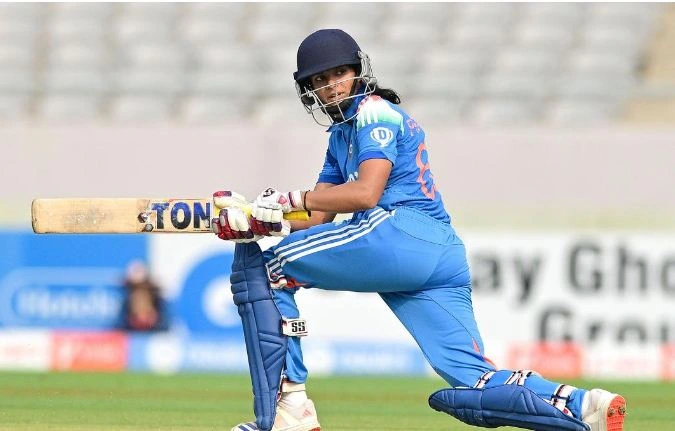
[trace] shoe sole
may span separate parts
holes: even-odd
[[[308,430],[305,431],[321,431],[321,429],[320,427],[316,427]],[[238,426],[234,428],[233,427],[232,431],[239,431],[242,429]]]
[[[309,423],[311,424],[300,424],[293,426],[282,428],[286,431],[321,431],[321,427],[318,423],[314,424]],[[310,427],[312,428],[308,428],[308,426]]]
[[[317,427],[306,429],[308,428],[304,428],[301,426],[296,426],[298,427],[287,428],[291,431],[297,430],[310,431],[321,431],[321,426]]]
[[[622,431],[626,413],[626,402],[624,398],[620,395],[616,395],[610,402],[606,412],[606,425],[607,423],[606,431]]]

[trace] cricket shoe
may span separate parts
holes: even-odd
[[[314,404],[309,398],[304,403],[297,407],[286,407],[280,404],[277,407],[275,421],[271,431],[320,431],[321,429]],[[237,425],[230,430],[232,431],[258,431],[259,429],[255,422],[248,422]]]
[[[593,389],[587,392],[588,399],[584,401],[584,406],[582,416],[582,421],[589,425],[592,431],[622,431],[626,413],[626,400],[620,395],[600,389]]]

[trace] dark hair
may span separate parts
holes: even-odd
[[[376,85],[375,89],[372,94],[379,96],[388,101],[394,104],[400,104],[401,100],[399,94],[395,90],[387,88],[382,88]]]
[[[399,94],[395,90],[387,88],[381,88],[379,85],[375,84],[375,89],[372,94],[379,96],[388,101],[394,104],[400,104],[401,100]],[[347,65],[348,67],[352,67],[355,71],[357,75],[361,75],[361,64],[356,65]]]

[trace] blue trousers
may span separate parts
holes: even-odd
[[[275,246],[264,252],[264,259],[272,282],[282,277],[299,282],[303,287],[342,291],[377,292],[410,333],[435,371],[452,386],[473,387],[486,372],[495,370],[494,365],[483,356],[484,347],[474,316],[471,297],[471,279],[464,245],[452,227],[414,209],[402,207],[390,212],[377,207],[365,212],[356,213],[352,219],[339,223],[328,223],[292,233]],[[299,338],[291,337],[286,363],[286,374],[290,381],[301,383],[307,379]],[[273,296],[283,316],[290,318],[300,317],[294,296],[298,288],[273,289]],[[526,380],[527,387],[546,399],[550,399],[560,385],[536,376]],[[577,389],[567,405],[575,415],[580,408],[583,392]],[[500,371],[490,385],[497,384],[502,377]]]

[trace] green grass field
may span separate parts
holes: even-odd
[[[227,430],[240,421],[251,418],[251,396],[248,376],[214,375],[199,374],[166,376],[144,374],[0,373],[0,430]],[[308,389],[317,406],[323,429],[328,431],[349,430],[462,430],[479,429],[466,426],[450,417],[429,408],[426,401],[429,393],[444,386],[441,380],[422,378],[374,377],[311,378]],[[627,396],[629,411],[626,430],[637,431],[675,430],[675,385],[662,383],[585,382],[572,382],[583,387],[602,386]]]

